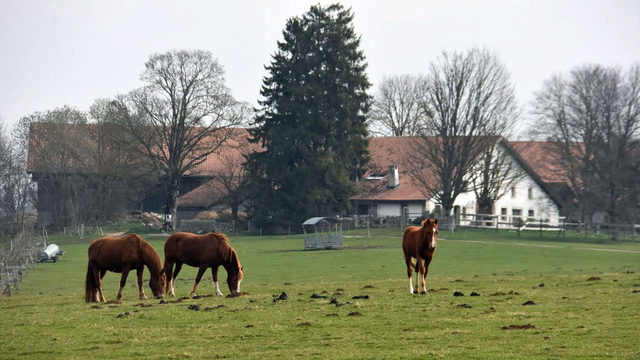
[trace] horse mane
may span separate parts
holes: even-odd
[[[134,238],[138,240],[140,253],[142,258],[144,262],[149,268],[152,273],[156,272],[160,272],[162,268],[162,262],[160,257],[155,249],[145,240],[137,234],[132,233],[126,236],[130,238]]]
[[[239,260],[235,251],[229,242],[228,238],[223,233],[215,231],[217,232],[212,232],[208,234],[210,236],[218,240],[219,247],[219,251],[222,261],[234,265],[239,265]]]

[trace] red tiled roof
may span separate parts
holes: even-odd
[[[557,152],[555,144],[551,142],[531,141],[509,141],[512,147],[541,179],[545,183],[560,183],[569,184],[569,180],[563,170],[560,160],[560,156]]]
[[[259,144],[248,143],[249,134],[248,130],[244,128],[229,129],[232,131],[230,136],[220,148],[215,152],[211,154],[200,164],[185,174],[189,176],[196,176],[211,177],[226,171],[225,167],[230,163],[241,165],[244,161],[244,154],[246,154],[263,149]]]
[[[410,175],[408,162],[410,157],[408,155],[412,148],[412,142],[424,140],[419,137],[374,137],[369,139],[369,150],[371,158],[369,166],[369,170],[358,183],[358,194],[350,198],[351,200],[368,201],[366,200],[387,201],[423,201],[427,198],[423,191],[422,186],[413,181]],[[388,174],[388,170],[389,166],[398,166],[399,178],[399,185],[394,188],[387,188]],[[383,175],[381,180],[366,180],[370,175]],[[426,169],[424,175],[429,175]],[[424,167],[428,170],[428,165]]]
[[[91,163],[92,159],[88,157],[86,153],[87,149],[81,149],[69,148],[76,151],[75,155],[57,158],[49,151],[47,147],[51,138],[56,138],[53,140],[58,142],[58,138],[71,139],[86,138],[91,131],[95,130],[95,126],[91,124],[68,124],[32,123],[30,129],[28,160],[28,172],[49,171],[51,163],[68,171],[89,172],[97,172],[95,165]],[[252,144],[248,142],[249,133],[247,129],[241,128],[229,129],[230,135],[225,142],[215,153],[211,154],[201,163],[187,172],[186,176],[212,177],[224,171],[228,163],[241,164],[245,161],[242,155],[261,148],[260,144]],[[47,151],[46,158],[41,159],[39,154],[43,151]],[[90,148],[95,145],[90,141],[83,144]],[[81,161],[75,159],[87,157]]]
[[[212,180],[193,190],[178,198],[177,203],[178,208],[206,208],[221,200],[227,195],[225,190],[216,181]]]

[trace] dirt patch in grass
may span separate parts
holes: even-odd
[[[527,324],[523,325],[514,325],[504,326],[500,329],[505,330],[522,330],[533,329],[537,328],[533,325],[531,324]]]
[[[597,277],[591,277],[586,280],[587,281],[597,281],[602,279],[598,277]]]

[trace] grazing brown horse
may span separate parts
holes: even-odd
[[[213,232],[202,235],[182,232],[178,232],[170,236],[165,243],[164,248],[165,257],[164,268],[167,280],[166,292],[175,297],[175,281],[183,264],[199,268],[190,296],[196,296],[196,289],[205,271],[211,268],[216,295],[222,296],[218,284],[218,268],[221,264],[227,272],[227,284],[232,295],[238,295],[240,290],[240,283],[243,277],[243,268],[240,263],[237,255],[225,235],[219,232]],[[175,263],[175,270],[172,269]]]
[[[426,278],[428,271],[429,265],[432,260],[436,246],[438,231],[438,220],[428,218],[422,222],[421,227],[413,226],[409,227],[404,231],[402,243],[409,281],[410,287],[409,286],[410,293],[417,293],[419,289],[421,294],[426,294]],[[415,270],[417,278],[420,273],[421,284],[418,290],[418,277],[416,280],[416,291],[414,292],[412,277],[412,272],[413,262],[412,258],[416,258]]]
[[[145,240],[136,234],[130,234],[120,237],[104,237],[94,240],[87,249],[89,257],[85,288],[85,302],[106,302],[102,288],[102,279],[107,271],[122,273],[119,290],[117,296],[118,302],[122,297],[122,293],[129,271],[135,269],[138,276],[139,295],[141,300],[146,300],[142,285],[143,274],[145,264],[149,269],[151,276],[149,284],[155,298],[163,298],[165,278],[162,269],[161,259],[153,247]]]

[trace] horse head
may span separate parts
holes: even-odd
[[[422,226],[424,234],[425,241],[428,241],[428,250],[434,250],[437,246],[438,224],[438,219],[433,219],[428,218],[422,222]]]
[[[155,274],[152,273],[149,281],[149,285],[152,291],[155,298],[160,299],[164,297],[165,286],[167,281],[166,276],[162,269],[159,273]]]
[[[240,266],[228,272],[227,282],[231,294],[236,295],[240,295],[240,284],[243,278],[243,268],[244,267]]]

